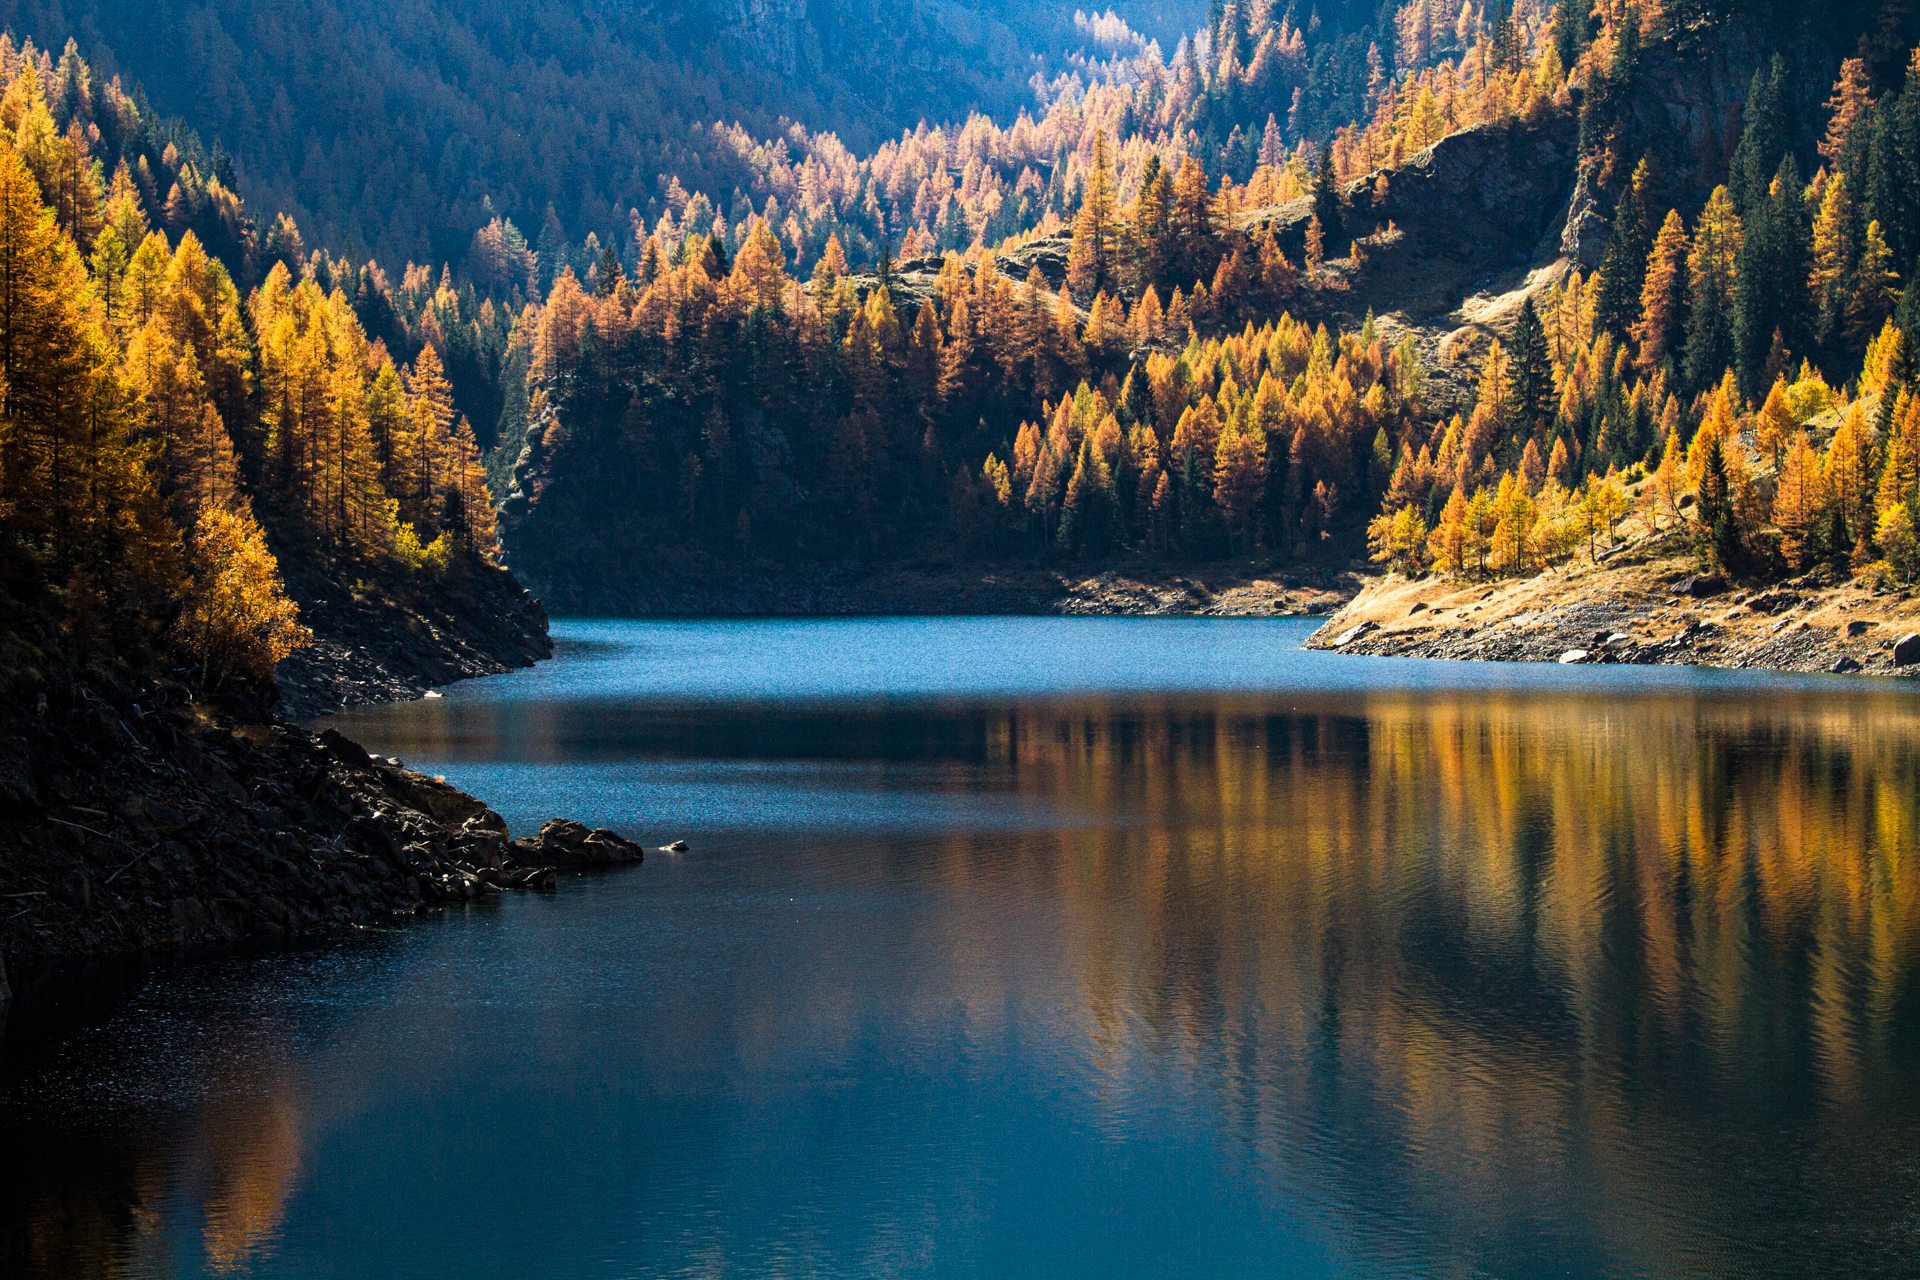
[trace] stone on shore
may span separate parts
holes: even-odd
[[[591,867],[637,863],[643,860],[645,851],[642,846],[604,828],[589,829],[579,822],[557,818],[545,822],[537,835],[513,841],[511,846],[523,860],[565,867]]]
[[[1343,632],[1334,642],[1334,648],[1343,648],[1358,639],[1379,628],[1378,624],[1371,621],[1365,621]]]

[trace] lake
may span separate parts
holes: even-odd
[[[1888,681],[1645,668],[1456,664],[1349,658],[1298,649],[1313,624],[1270,620],[927,619],[834,621],[559,622],[551,664],[328,721],[354,738],[483,796],[521,833],[557,813],[691,851],[299,950],[119,971],[86,1020],[12,1025],[0,1079],[0,1272],[34,1276],[713,1277],[1757,1276],[1915,1274],[1920,1261],[1920,688]]]

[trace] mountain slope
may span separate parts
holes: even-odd
[[[241,192],[255,207],[287,211],[314,242],[372,250],[387,263],[457,261],[495,209],[537,229],[549,204],[574,237],[625,225],[627,209],[663,192],[666,173],[719,199],[753,178],[726,150],[703,145],[694,125],[739,121],[758,137],[778,138],[790,120],[837,131],[859,151],[922,119],[962,119],[975,108],[1009,117],[1031,98],[1027,79],[1047,67],[1039,52],[1074,40],[1068,12],[1032,2],[879,5],[869,0],[708,0],[570,5],[444,0],[327,0],[293,9],[228,0],[78,0],[77,4],[17,0],[0,5],[0,23],[55,50],[71,35],[99,72],[141,84],[157,107],[220,137],[237,157]],[[1186,11],[1197,22],[1200,5],[1151,7]]]

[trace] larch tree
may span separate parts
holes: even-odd
[[[1830,164],[1837,164],[1845,153],[1854,132],[1868,116],[1872,108],[1871,85],[1864,58],[1845,59],[1831,97],[1825,105],[1830,117],[1828,129],[1819,146],[1819,154]]]
[[[408,429],[408,491],[414,520],[438,528],[436,517],[439,497],[451,479],[439,463],[447,451],[447,439],[455,418],[451,386],[447,381],[439,355],[430,344],[422,349],[406,379],[409,402]]]
[[[1743,229],[1728,188],[1722,185],[1713,191],[1698,221],[1688,257],[1688,302],[1684,372],[1685,385],[1694,388],[1709,386],[1732,364],[1735,355],[1733,321],[1737,260],[1743,240]]]
[[[789,281],[785,269],[786,263],[784,250],[763,219],[756,219],[751,230],[736,256],[731,277],[734,287],[746,306],[763,308],[770,312],[779,310]]]
[[[1114,285],[1117,279],[1119,224],[1111,159],[1106,133],[1102,131],[1095,134],[1092,157],[1080,208],[1074,219],[1068,263],[1068,284],[1077,294],[1091,296]]]
[[[1645,376],[1650,377],[1679,355],[1683,344],[1689,282],[1688,271],[1689,243],[1679,212],[1670,210],[1655,238],[1644,281],[1640,301],[1641,318],[1634,324],[1631,335],[1637,349],[1636,364]]]
[[[249,514],[212,506],[202,513],[188,541],[191,581],[185,606],[175,625],[175,639],[200,662],[204,679],[235,677],[260,680],[269,679],[277,662],[312,643],[312,632],[298,622],[298,607],[286,596],[275,561],[266,544],[264,533]]]
[[[1198,279],[1202,272],[1210,273],[1215,265],[1215,240],[1212,222],[1212,202],[1209,196],[1205,173],[1192,157],[1184,157],[1173,183],[1170,221],[1176,267],[1189,279]]]
[[[1230,551],[1250,549],[1253,541],[1253,519],[1267,481],[1268,465],[1265,433],[1256,426],[1243,420],[1243,413],[1229,414],[1220,430],[1214,453],[1213,497],[1228,531]]]
[[[1815,340],[1824,344],[1844,323],[1850,309],[1855,253],[1853,241],[1855,213],[1845,172],[1829,178],[1812,231],[1812,266],[1808,284],[1815,316]]]

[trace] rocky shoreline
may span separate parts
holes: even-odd
[[[526,668],[552,654],[547,615],[540,601],[505,568],[475,563],[443,578],[419,582],[385,582],[365,590],[345,585],[351,575],[291,572],[287,588],[300,607],[301,621],[315,632],[314,644],[283,661],[278,670],[276,711],[289,719],[309,719],[348,707],[415,699],[430,689],[458,680]]]
[[[1840,674],[1920,675],[1920,606],[1911,591],[1886,588],[1843,575],[1819,571],[1777,583],[1741,584],[1704,571],[1674,547],[1653,541],[1616,565],[1568,567],[1523,580],[1479,584],[1391,575],[1374,580],[1307,640],[1306,646],[1351,655],[1459,660],[1680,665]]]
[[[1006,560],[982,566],[930,560],[888,565],[852,560],[798,566],[757,561],[727,561],[700,553],[666,552],[650,563],[648,574],[590,583],[540,581],[540,595],[563,612],[607,616],[745,617],[786,616],[1318,616],[1335,612],[1361,588],[1362,578],[1337,570],[1246,557],[1174,566],[1146,557],[1120,557],[1090,566],[1052,566],[1043,561]]]
[[[511,838],[505,822],[479,800],[390,759],[374,757],[338,733],[266,718],[243,699],[205,700],[174,678],[117,675],[65,659],[60,632],[23,614],[5,643],[7,698],[0,702],[0,1007],[9,999],[5,971],[39,970],[68,959],[174,952],[247,943],[280,944],[342,930],[373,927],[506,892],[551,890],[561,869],[606,867],[641,862],[642,847],[615,833],[555,818],[530,837]]]

